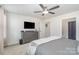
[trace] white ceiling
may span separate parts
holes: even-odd
[[[67,13],[79,10],[79,4],[59,4],[60,6],[60,8],[53,10],[51,10],[57,14],[51,15],[53,14],[48,14],[44,16],[41,16],[41,14],[37,14],[33,12],[36,11],[42,10],[40,6],[37,4],[5,4],[4,6],[3,4],[3,9],[4,7],[6,11],[16,13],[25,15],[35,17],[41,18],[45,19],[43,18],[48,18],[56,16]],[[48,9],[54,6],[56,6],[56,4],[43,4],[48,7]]]

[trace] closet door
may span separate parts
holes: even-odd
[[[73,22],[68,22],[68,35],[69,39],[76,40],[76,21],[71,21]]]

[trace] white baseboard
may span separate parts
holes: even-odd
[[[8,47],[18,45],[20,44],[18,43],[14,44],[4,46],[4,47]]]

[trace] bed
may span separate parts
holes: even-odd
[[[53,36],[51,37],[45,38],[33,41],[28,44],[27,53],[30,55],[78,55],[79,54],[77,50],[78,44],[79,42],[75,40],[68,39],[64,38],[61,38],[57,36]]]
[[[27,44],[26,45],[26,51],[27,49],[26,53],[29,55],[35,55],[36,48],[40,45],[47,42],[61,38],[60,36],[52,36],[44,38],[43,38],[36,40],[33,41]]]
[[[77,48],[77,46],[79,42],[75,40],[67,39],[63,38],[61,38],[57,40],[53,40],[49,42],[42,44],[38,46],[35,52],[35,55],[78,55]]]

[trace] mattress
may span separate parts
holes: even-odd
[[[57,40],[54,40],[41,44],[36,48],[35,55],[77,55],[78,54],[77,51],[77,46],[79,42],[75,40],[68,39],[62,38],[61,38]]]

